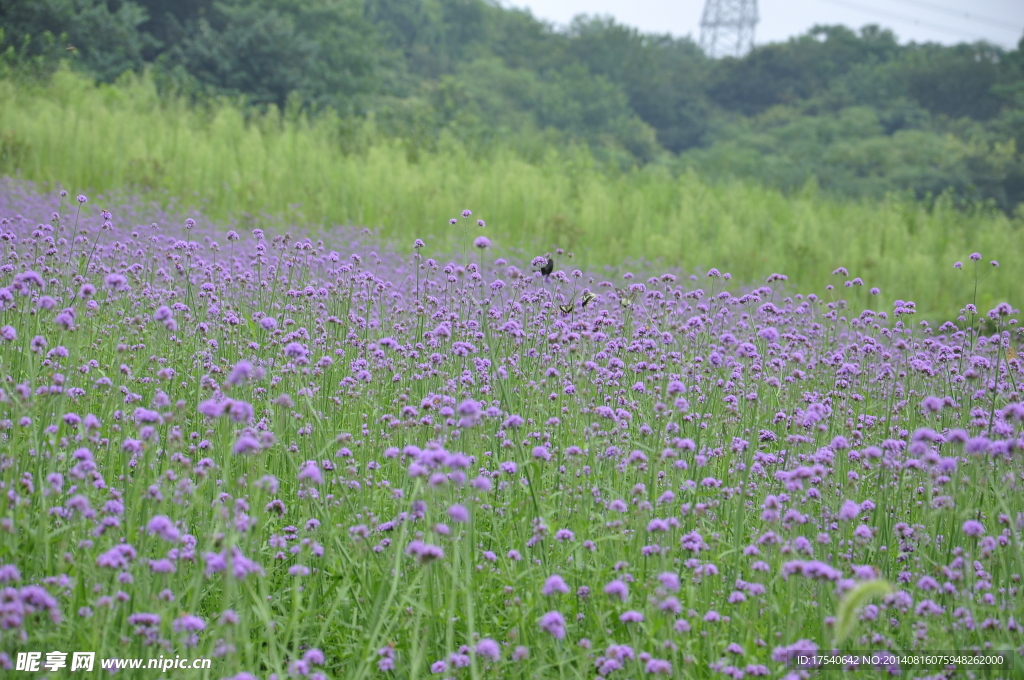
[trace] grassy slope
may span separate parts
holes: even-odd
[[[448,218],[467,206],[488,222],[488,232],[498,249],[527,248],[529,256],[558,245],[575,251],[584,264],[620,266],[628,258],[651,259],[687,272],[717,267],[753,283],[778,270],[803,291],[841,282],[829,272],[841,265],[866,281],[859,300],[868,305],[867,287],[880,286],[885,309],[897,293],[911,297],[928,317],[950,317],[969,294],[974,278],[951,267],[974,250],[1003,263],[978,294],[983,311],[1001,299],[1020,304],[1021,286],[1010,273],[1024,249],[1023,219],[982,211],[966,216],[940,201],[933,210],[895,198],[879,203],[836,202],[819,197],[811,186],[796,197],[742,184],[710,185],[693,174],[675,178],[658,166],[612,177],[599,172],[586,154],[552,151],[542,164],[529,164],[500,149],[476,158],[454,143],[410,162],[402,145],[380,139],[369,125],[350,134],[337,118],[286,121],[274,113],[247,123],[239,110],[228,105],[202,110],[159,98],[149,81],[97,88],[78,76],[60,72],[48,88],[30,88],[0,81],[0,139],[4,140],[0,171],[34,181],[59,184],[73,191],[105,191],[135,183],[185,199],[200,198],[208,214],[219,219],[270,211],[313,223],[351,223],[373,227],[401,242],[446,235]]]

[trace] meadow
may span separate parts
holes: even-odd
[[[547,144],[543,136],[518,135],[511,143],[465,143],[445,134],[436,143],[388,137],[372,116],[364,121],[273,108],[261,115],[222,99],[194,107],[181,98],[159,94],[151,78],[126,75],[117,84],[96,86],[90,78],[61,70],[45,85],[8,79],[0,82],[0,172],[48,186],[98,194],[130,188],[137,196],[198,206],[212,219],[254,226],[268,213],[282,218],[310,233],[328,232],[338,224],[371,228],[384,243],[405,245],[413,238],[433,239],[431,246],[450,252],[455,245],[443,217],[468,205],[489,216],[488,225],[504,255],[523,257],[560,247],[574,253],[578,265],[620,276],[635,261],[688,275],[717,267],[731,270],[743,284],[757,285],[773,272],[784,271],[800,290],[824,292],[833,269],[842,265],[875,288],[887,305],[904,296],[918,301],[920,315],[937,322],[953,319],[969,290],[950,263],[973,251],[997,254],[1004,268],[1017,269],[1024,246],[1024,215],[1008,216],[985,204],[960,209],[946,196],[927,205],[895,194],[879,202],[830,199],[811,182],[792,196],[743,182],[706,182],[691,171],[679,173],[668,157],[627,172],[598,163],[586,149]],[[997,271],[979,293],[981,306],[1020,299],[1020,281]],[[867,295],[847,299],[860,310],[874,304]]]
[[[1014,348],[1019,312],[1000,298],[1007,285],[992,260],[1012,257],[1005,246],[959,251],[967,229],[1013,238],[1005,219],[891,207],[837,207],[812,199],[789,203],[766,193],[639,174],[612,180],[542,181],[544,167],[502,178],[503,158],[490,163],[443,154],[410,165],[376,147],[326,166],[314,132],[297,125],[232,138],[223,111],[202,125],[185,115],[163,151],[168,181],[205,195],[208,216],[184,204],[188,219],[139,195],[97,200],[5,181],[0,188],[0,665],[9,671],[29,653],[92,651],[100,658],[211,658],[208,670],[169,670],[168,678],[405,678],[808,678],[840,675],[798,657],[837,650],[976,653],[1005,659],[977,677],[1012,678],[1024,672],[1021,532],[1022,364]],[[906,280],[888,256],[869,279],[838,265],[825,274],[832,288],[804,288],[832,258],[760,275],[753,249],[732,253],[716,240],[696,246],[712,266],[688,277],[650,263],[613,274],[554,250],[550,275],[542,244],[520,259],[502,254],[531,247],[517,228],[557,207],[590,228],[590,258],[617,253],[600,236],[616,219],[597,209],[633,182],[665,200],[615,207],[649,216],[633,227],[645,248],[721,209],[718,223],[739,224],[772,204],[808,233],[809,246],[853,257],[835,237],[858,221],[882,235],[882,218],[944,231],[905,256]],[[112,121],[117,91],[78,89],[74,105],[37,94],[34,116],[1,115],[34,149],[24,175],[117,187],[129,159],[159,140],[128,116]],[[389,205],[406,237],[387,242],[354,226],[307,237],[304,223],[216,217],[301,196],[328,210],[336,197],[372,226]],[[968,678],[963,661],[862,668],[853,677]],[[958,322],[928,323],[916,294],[929,289],[934,310]],[[430,169],[452,169],[443,189],[415,183]],[[887,249],[911,236],[897,228]],[[769,257],[782,257],[786,246],[765,246]],[[762,202],[727,200],[737,190]],[[227,181],[223,196],[201,190]],[[323,178],[303,194],[301,178]],[[46,677],[79,677],[64,667]],[[680,196],[704,195],[695,209]],[[118,677],[155,677],[122,669]]]

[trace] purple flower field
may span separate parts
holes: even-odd
[[[873,285],[839,267],[831,291],[790,291],[782,274],[744,288],[742,272],[681,276],[646,270],[612,279],[574,269],[567,254],[516,262],[496,258],[484,224],[467,210],[451,228],[465,233],[465,249],[443,258],[418,240],[394,253],[341,232],[327,243],[284,233],[187,221],[125,199],[115,207],[72,195],[37,195],[7,183],[0,196],[0,668],[12,670],[19,652],[94,651],[98,657],[212,657],[211,670],[169,672],[167,677],[274,678],[808,678],[838,673],[796,661],[799,655],[843,651],[1015,652],[1015,659],[989,674],[938,665],[860,667],[855,677],[1023,677],[1024,474],[1024,366],[1015,351],[1018,311],[1008,304],[977,311],[971,293],[994,264],[964,252],[964,306],[942,324],[916,319],[912,300],[864,312],[847,306],[842,293]]]

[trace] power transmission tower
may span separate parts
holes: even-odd
[[[753,46],[755,26],[759,19],[756,0],[706,0],[701,21],[701,33],[700,40],[701,46],[709,57],[715,58],[725,56],[743,57]]]

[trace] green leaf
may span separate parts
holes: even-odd
[[[861,609],[872,600],[884,596],[893,592],[893,587],[889,582],[883,579],[875,579],[861,583],[845,594],[838,606],[836,621],[836,646],[840,645],[848,638],[855,628],[857,621],[857,616]]]

